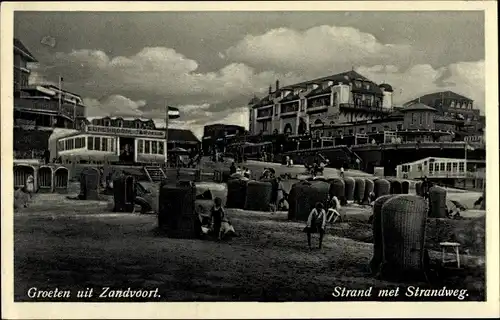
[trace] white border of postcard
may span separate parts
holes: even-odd
[[[481,317],[499,317],[499,213],[498,165],[499,161],[498,126],[498,52],[497,1],[434,1],[312,2],[299,2],[111,2],[36,2],[2,3],[1,18],[1,63],[2,69],[1,80],[2,106],[1,110],[2,130],[1,139],[2,231],[2,318],[13,319],[44,319],[55,318],[74,319],[133,318],[137,319],[174,318],[180,319],[211,318],[224,319],[233,318],[306,318],[417,317],[444,317],[448,318]],[[13,103],[12,90],[13,76],[11,72],[13,63],[12,47],[14,10],[33,11],[322,11],[326,10],[339,11],[427,11],[480,10],[485,12],[485,60],[487,73],[485,78],[487,145],[487,237],[487,302],[328,302],[298,303],[158,303],[13,303],[13,231],[12,148]]]

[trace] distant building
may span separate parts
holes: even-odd
[[[29,77],[31,72],[27,63],[37,63],[36,59],[22,43],[19,39],[14,39],[14,126],[31,129],[42,127],[50,128],[54,127],[65,128],[77,128],[78,120],[85,118],[85,108],[81,97],[77,94],[62,90],[58,87],[53,85],[43,84],[29,85]]]
[[[245,128],[241,126],[234,125],[218,124],[214,124],[210,125],[205,125],[202,140],[202,148],[204,153],[206,154],[210,152],[211,148],[216,147],[222,150],[227,144],[230,140],[234,140],[238,136],[243,136],[246,132]]]
[[[476,131],[484,127],[485,121],[484,116],[481,116],[479,109],[475,108],[474,101],[471,99],[451,91],[444,91],[424,95],[405,103],[405,106],[417,102],[423,103],[436,109],[438,117],[462,121],[464,122],[464,126],[469,127],[470,130]]]

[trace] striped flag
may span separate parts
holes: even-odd
[[[168,118],[171,119],[176,119],[180,117],[180,113],[178,108],[174,107],[168,106]]]

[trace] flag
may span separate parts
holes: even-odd
[[[174,107],[168,106],[168,118],[171,119],[176,119],[180,117],[180,113],[178,108]]]
[[[41,44],[54,48],[56,45],[56,39],[54,37],[48,36],[42,37]]]

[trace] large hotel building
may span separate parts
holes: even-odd
[[[270,86],[268,95],[262,99],[253,98],[250,103],[249,130],[252,135],[280,133],[294,136],[309,133],[317,137],[346,137],[358,134],[366,134],[375,137],[385,131],[400,132],[410,129],[421,129],[443,131],[468,128],[474,131],[481,128],[485,119],[479,115],[479,110],[473,108],[473,100],[449,91],[430,94],[406,103],[403,107],[398,108],[393,105],[393,89],[389,83],[377,84],[354,71],[350,71],[287,86],[280,87],[277,80],[274,91]],[[406,135],[405,139],[415,139],[415,135]]]

